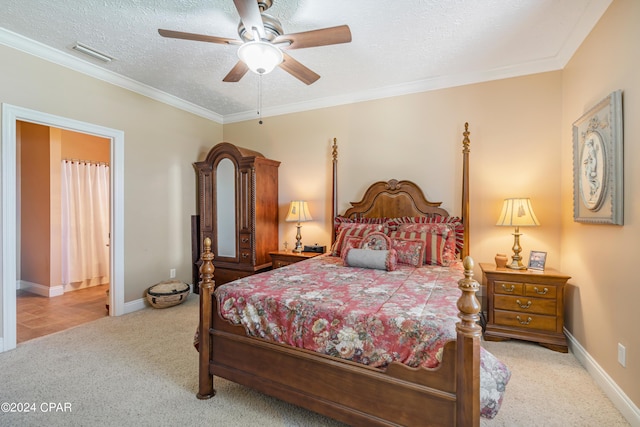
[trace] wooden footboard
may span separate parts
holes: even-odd
[[[383,370],[256,338],[247,337],[243,327],[235,326],[220,318],[212,296],[213,287],[210,242],[205,241],[200,296],[200,331],[210,331],[200,334],[200,380],[198,398],[205,399],[215,395],[213,376],[218,376],[252,388],[264,393],[352,425],[419,425],[466,426],[479,425],[480,404],[479,391],[480,329],[477,323],[480,306],[475,296],[480,284],[472,279],[473,261],[468,256],[465,260],[465,278],[458,283],[463,292],[458,302],[461,320],[457,325],[457,340],[446,344],[441,364],[437,369],[411,368],[396,362]]]

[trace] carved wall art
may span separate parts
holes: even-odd
[[[586,223],[623,225],[623,130],[622,107],[622,90],[613,92],[577,120],[573,125],[574,221]]]

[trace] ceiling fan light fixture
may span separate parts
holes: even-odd
[[[281,50],[277,47],[269,43],[261,41],[252,41],[241,45],[238,51],[238,56],[247,66],[251,71],[257,74],[268,74],[284,60],[283,55]]]

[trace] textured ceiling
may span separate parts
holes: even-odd
[[[610,4],[612,0],[405,0],[384,2],[372,0],[275,0],[268,12],[280,20],[286,34],[348,24],[352,34],[352,43],[288,51],[291,56],[322,76],[314,85],[307,86],[279,68],[262,78],[262,111],[265,116],[546,71],[562,68]],[[2,0],[0,11],[0,42],[224,123],[256,117],[258,101],[258,76],[249,72],[237,83],[225,83],[221,81],[237,61],[236,46],[163,38],[158,35],[158,28],[237,39],[238,14],[232,0]],[[105,64],[70,49],[77,41],[116,58]]]

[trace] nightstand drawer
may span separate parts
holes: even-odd
[[[500,281],[496,280],[494,283],[494,293],[498,294],[517,295],[523,295],[523,283],[518,282],[514,282]]]
[[[495,324],[500,325],[528,329],[534,329],[548,331],[555,331],[557,319],[555,316],[548,316],[530,313],[531,314],[508,311],[495,310],[494,317]]]
[[[274,269],[279,268],[293,264],[299,261],[290,261],[280,260],[277,260],[273,261],[273,266],[272,266]]]
[[[556,312],[556,299],[533,298],[529,298],[525,296],[494,295],[494,305],[495,309],[516,311],[526,313],[546,314],[547,315],[555,316]]]
[[[556,286],[552,286],[535,284],[525,284],[525,291],[524,295],[534,297],[543,298],[556,299],[557,290]]]
[[[289,252],[280,251],[276,252],[269,252],[272,260],[272,266],[274,269],[282,267],[302,261],[321,255],[321,253],[311,252],[303,252],[299,253],[295,252]]]

